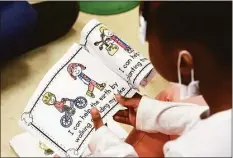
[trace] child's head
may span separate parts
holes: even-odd
[[[53,93],[49,92],[46,92],[43,96],[42,100],[45,104],[50,105],[54,105],[56,102],[56,97]]]
[[[77,76],[82,72],[82,70],[86,69],[84,68],[86,67],[81,64],[77,63],[72,63],[68,65],[67,70],[69,74],[70,74],[72,78],[76,80]]]
[[[176,82],[178,81],[177,72],[177,65],[178,57],[181,51],[184,50],[189,53],[181,56],[181,67],[180,65],[182,80],[186,84],[190,83],[191,76],[190,78],[191,69],[194,69],[195,75],[195,79],[200,81],[200,89],[208,103],[212,99],[214,90],[221,89],[218,85],[225,87],[221,84],[227,82],[231,84],[232,49],[232,6],[231,2],[202,2],[160,2],[159,5],[152,2],[144,2],[142,13],[147,23],[147,36],[146,38],[149,43],[150,58],[157,71],[165,78],[170,81]]]

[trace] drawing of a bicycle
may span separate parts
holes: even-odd
[[[65,128],[67,128],[71,126],[73,122],[73,118],[72,117],[76,112],[76,111],[75,107],[79,109],[82,109],[86,107],[88,103],[86,98],[82,96],[77,97],[76,99],[62,98],[61,101],[57,101],[56,98],[56,97],[53,93],[49,92],[47,92],[43,95],[42,100],[45,104],[46,104],[50,106],[53,105],[60,113],[64,113],[60,120],[60,124]],[[69,104],[71,106],[68,106],[68,102]]]

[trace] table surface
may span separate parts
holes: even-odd
[[[108,16],[101,16],[86,14],[81,12],[76,22],[67,35],[51,43],[26,53],[20,57],[12,61],[4,67],[1,73],[1,156],[6,157],[15,157],[16,155],[9,145],[9,141],[16,135],[24,131],[18,126],[18,121],[29,99],[32,95],[41,80],[46,73],[64,54],[71,45],[75,42],[79,43],[80,37],[80,32],[84,25],[91,19],[96,18],[112,30],[119,36],[130,44],[134,48],[143,54],[148,58],[148,44],[142,45],[139,40],[139,27],[138,6],[132,10],[125,13]],[[152,81],[142,92],[150,96],[154,96],[161,90],[167,86],[167,82],[162,77],[158,76],[152,80]],[[129,132],[132,128],[125,125],[121,125]]]

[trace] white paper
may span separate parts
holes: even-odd
[[[27,132],[23,132],[25,133],[22,133],[13,137],[10,142],[10,145],[18,156],[21,157],[54,157],[58,155],[59,154],[54,153],[46,154],[45,153],[43,149],[39,147],[39,140],[31,135],[31,134]],[[117,123],[112,119],[111,118],[107,121],[107,125],[110,130],[120,138],[120,139],[125,140],[128,135],[128,133]],[[86,149],[82,155],[82,157],[86,157],[91,154],[89,148],[86,148]]]
[[[97,20],[93,19],[85,26],[81,33],[81,39],[80,44],[84,45],[90,52],[92,54],[104,63],[108,67],[113,71],[119,75],[129,83],[132,87],[139,88],[139,87],[143,81],[143,87],[149,80],[144,78],[149,75],[152,71],[153,67],[149,60],[143,56],[138,52],[117,36],[110,30],[105,26],[99,22]]]
[[[44,150],[39,147],[39,140],[34,137],[29,133],[27,132],[26,132],[19,134],[12,138],[12,140],[10,142],[11,147],[12,147],[16,154],[20,157],[54,157],[55,155],[55,153],[50,154],[46,155],[44,152]]]
[[[59,155],[63,157],[76,157],[81,155],[86,148],[91,135],[95,131],[91,120],[90,111],[91,107],[96,107],[99,109],[104,122],[105,122],[110,118],[118,111],[120,106],[115,100],[113,91],[117,90],[119,94],[127,97],[131,97],[136,93],[122,78],[117,75],[95,58],[82,47],[75,43],[69,50],[52,68],[45,76],[29,101],[21,117],[20,124],[34,136],[38,138]]]

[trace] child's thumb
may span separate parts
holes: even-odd
[[[96,108],[92,108],[91,110],[91,114],[95,129],[97,130],[99,128],[103,126],[103,122],[101,118],[101,116],[98,109]]]

